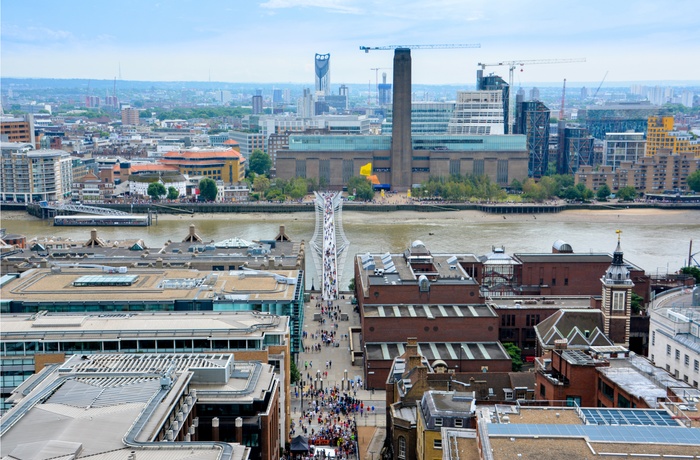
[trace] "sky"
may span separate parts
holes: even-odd
[[[522,66],[514,72],[514,84],[526,86],[528,82],[587,82],[614,81],[687,80],[700,81],[700,15],[697,0],[384,0],[103,0],[0,0],[0,75],[6,77],[111,79],[161,81],[204,81],[314,84],[314,54],[330,53],[331,86],[347,83],[374,83],[386,71],[390,83],[393,52],[382,50],[361,52],[359,46],[459,44],[479,44],[481,48],[412,49],[412,74],[414,84],[474,84],[477,63],[522,60],[585,58],[586,62]],[[507,66],[486,68],[507,78]]]

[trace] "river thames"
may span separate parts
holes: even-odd
[[[507,253],[548,253],[556,240],[560,239],[570,244],[577,253],[599,252],[612,254],[616,245],[616,229],[622,230],[622,247],[626,259],[653,275],[677,272],[686,263],[691,239],[695,241],[693,252],[700,252],[700,211],[628,209],[622,210],[567,211],[556,214],[510,214],[506,216],[488,214],[477,211],[422,213],[404,211],[390,212],[343,212],[343,228],[351,244],[342,274],[341,287],[346,288],[352,276],[352,256],[359,253],[403,252],[413,240],[422,240],[430,251],[437,253],[471,253],[479,256],[489,253],[494,246],[505,246]],[[275,238],[280,225],[285,225],[287,234],[295,241],[311,241],[314,229],[314,215],[309,213],[275,214],[255,213],[251,214],[213,214],[189,216],[161,215],[154,226],[122,228],[98,227],[100,238],[111,241],[141,238],[149,248],[160,248],[167,240],[180,241],[187,235],[189,224],[194,223],[198,234],[207,242],[239,237],[249,241]],[[80,241],[88,240],[90,227],[53,227],[50,221],[43,221],[21,212],[2,212],[2,227],[10,234],[23,234],[29,239],[36,237],[60,237]],[[307,287],[313,282],[319,286],[307,244]]]

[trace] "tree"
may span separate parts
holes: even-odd
[[[249,160],[249,169],[257,174],[267,174],[272,166],[272,161],[269,155],[265,153],[260,150],[256,149],[251,154]]]
[[[618,190],[616,195],[619,201],[630,201],[634,200],[637,196],[637,191],[634,186],[624,186]]]
[[[631,307],[634,314],[640,314],[643,309],[644,303],[644,298],[635,293],[631,293]]]
[[[264,193],[269,189],[271,184],[269,178],[263,175],[256,175],[253,181],[252,187],[254,191]]]
[[[349,290],[354,293],[355,289],[355,279],[353,276],[350,281],[348,287]]]
[[[700,170],[697,170],[691,174],[687,177],[687,182],[688,186],[692,191],[696,192],[700,192]]]
[[[596,193],[596,196],[598,200],[603,201],[607,201],[607,198],[611,195],[611,191],[608,185],[607,184],[603,184],[603,185],[599,187]]]
[[[294,384],[300,381],[301,379],[301,374],[297,367],[297,366],[294,360],[290,360],[290,384]]]
[[[158,200],[162,196],[166,195],[166,189],[163,183],[159,182],[153,182],[149,184],[147,190],[147,194],[154,200]]]
[[[579,191],[582,200],[587,201],[591,199],[594,195],[593,191],[587,188],[584,183],[578,183],[580,184],[576,184],[575,188]]]
[[[368,201],[372,200],[374,196],[374,190],[372,185],[368,179],[363,176],[353,176],[348,181],[347,188],[349,193],[355,192],[356,197],[361,200]]]
[[[175,187],[171,186],[167,188],[167,198],[170,200],[175,200],[179,198],[180,194],[180,193]]]
[[[522,183],[519,180],[515,179],[513,179],[511,183],[510,188],[514,191],[522,191],[523,185],[522,187]]]
[[[685,267],[681,268],[680,272],[684,274],[692,275],[695,279],[696,284],[700,284],[700,268],[696,267],[688,266],[689,267]]]
[[[572,201],[577,201],[581,200],[581,195],[580,190],[573,186],[570,186],[565,188],[561,194],[562,198]]]
[[[199,183],[200,197],[207,201],[214,201],[216,198],[218,193],[218,189],[215,181],[209,178],[202,178]]]
[[[512,369],[514,372],[518,372],[522,369],[523,363],[521,354],[521,350],[515,344],[510,342],[505,342],[507,343],[503,343],[503,346],[511,358],[512,360]]]

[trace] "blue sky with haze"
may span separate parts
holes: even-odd
[[[585,63],[528,66],[516,74],[515,83],[551,81],[600,81],[608,70],[607,82],[639,80],[700,80],[700,5],[696,0],[640,1],[466,0],[395,1],[341,0],[129,0],[107,1],[83,0],[1,0],[0,64],[3,77],[31,77],[112,79],[120,72],[124,80],[208,80],[232,82],[313,82],[314,53],[331,53],[331,82],[335,84],[375,82],[374,67],[391,68],[393,54],[389,51],[359,52],[359,45],[481,43],[481,49],[413,50],[413,83],[436,84],[473,84],[477,63],[516,59],[587,58]],[[505,68],[492,68],[488,70],[505,74]]]

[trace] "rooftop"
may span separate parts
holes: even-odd
[[[667,388],[672,387],[692,389],[690,385],[675,379],[666,371],[653,365],[643,357],[631,353],[627,359],[609,359],[610,366],[598,368],[599,372],[611,381],[618,385],[629,394],[644,399],[648,406],[654,408],[659,407],[659,401],[664,401],[667,396]]]
[[[505,351],[499,342],[465,342],[461,343],[439,342],[422,342],[418,344],[418,353],[424,357],[430,362],[440,359],[445,360],[495,360],[504,359],[511,360],[510,356]],[[367,359],[376,360],[392,360],[398,356],[402,356],[406,350],[406,343],[396,342],[390,343],[366,343],[365,347]]]
[[[296,282],[299,272],[294,270],[256,271],[242,270],[220,271],[202,271],[186,269],[165,268],[159,269],[130,269],[128,273],[137,276],[137,280],[130,286],[78,286],[74,283],[84,275],[95,275],[102,272],[99,268],[62,268],[59,272],[48,269],[38,269],[27,271],[18,278],[2,287],[0,294],[1,299],[29,302],[131,301],[136,302],[148,301],[201,300],[208,299],[214,301],[247,301],[252,298],[258,301],[290,301],[295,298]]]
[[[551,407],[495,406],[510,417],[506,423],[498,423],[491,416],[491,409],[484,407],[479,411],[481,433],[486,435],[495,459],[526,458],[540,459],[585,458],[617,456],[629,453],[647,454],[652,457],[680,455],[691,455],[683,458],[694,458],[700,446],[700,430],[685,427],[668,412],[663,410]]]
[[[456,317],[460,318],[479,317],[496,317],[497,315],[490,306],[484,305],[364,305],[364,317],[396,318],[405,317],[418,317],[430,319],[441,317]]]
[[[257,363],[236,363],[231,354],[209,355],[200,354],[130,355],[111,354],[70,357],[65,363],[36,375],[15,393],[18,402],[2,419],[2,440],[0,456],[25,459],[90,457],[98,459],[125,458],[131,452],[137,453],[139,458],[155,459],[194,458],[205,460],[247,458],[248,450],[242,446],[222,443],[206,442],[197,443],[163,442],[162,433],[168,428],[178,410],[188,410],[193,404],[181,405],[182,401],[207,399],[208,385],[229,385],[228,400],[254,399],[273,384],[274,375],[269,366]],[[22,388],[26,388],[28,394],[23,398]]]
[[[224,336],[230,338],[261,338],[267,333],[284,334],[288,332],[288,317],[250,311],[236,312],[144,312],[122,313],[66,314],[49,313],[44,315],[16,314],[3,314],[0,340],[7,341],[31,338],[45,340],[79,340],[102,339],[115,336],[124,339],[135,337],[145,338],[150,336],[163,338],[177,336],[194,335],[210,337]]]

